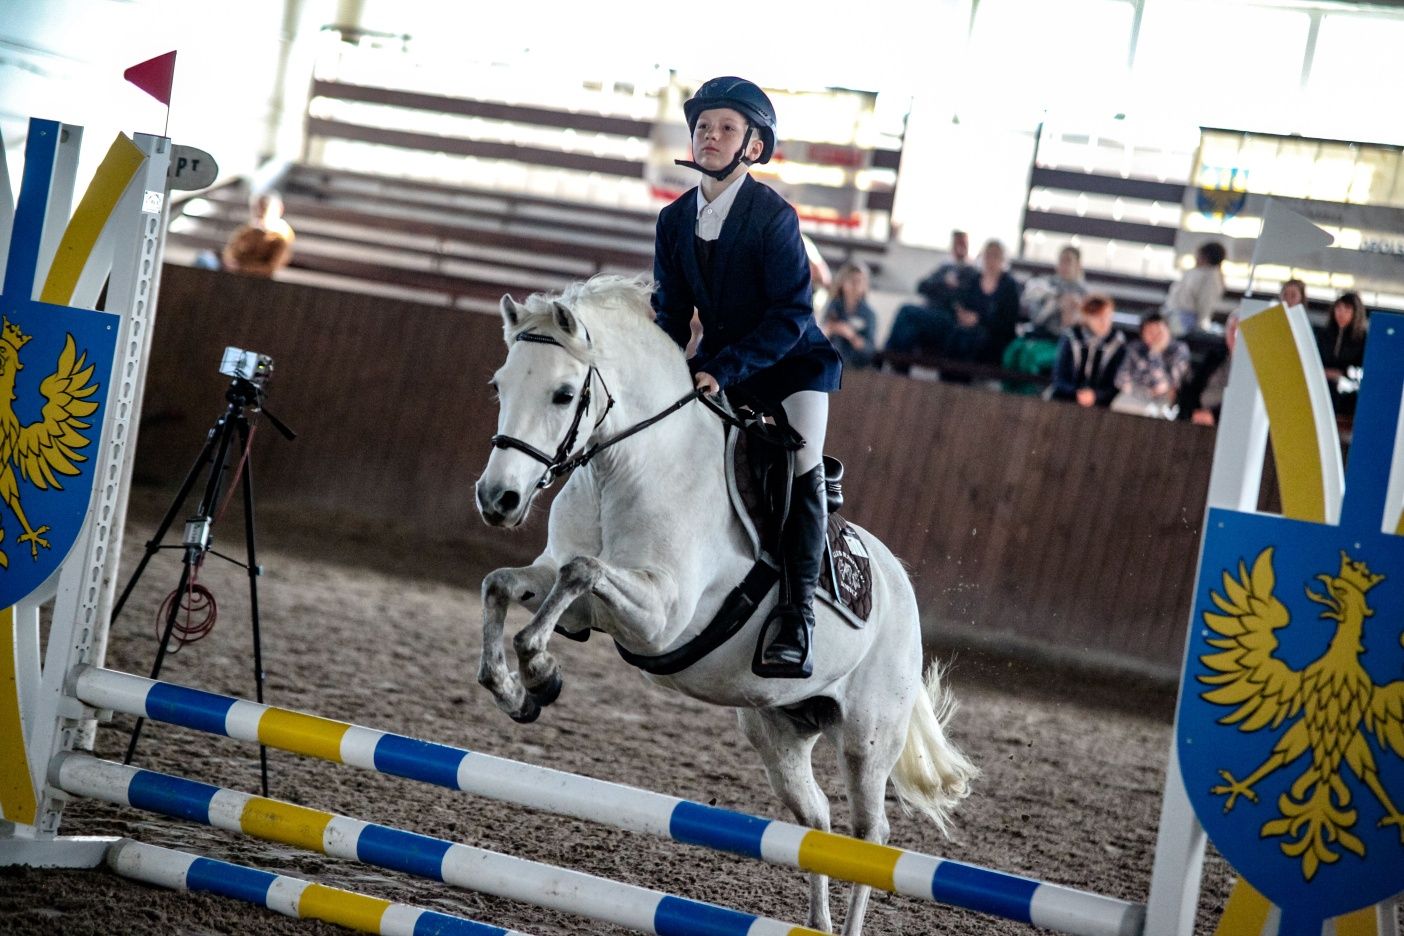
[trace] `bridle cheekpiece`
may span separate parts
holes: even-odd
[[[491,437],[490,443],[494,448],[519,450],[545,466],[545,470],[535,486],[538,490],[553,486],[555,480],[587,462],[599,448],[572,456],[578,437],[580,426],[590,407],[592,382],[598,378],[606,396],[606,405],[596,420],[591,432],[598,428],[614,405],[615,401],[597,368],[591,364],[581,389],[572,421],[553,457],[524,441],[506,434],[497,434]],[[513,340],[552,345],[564,348],[560,341],[549,335],[530,331],[522,331]]]

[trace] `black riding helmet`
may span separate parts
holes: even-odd
[[[763,164],[769,161],[775,149],[776,141],[776,114],[771,101],[761,88],[752,82],[735,76],[721,76],[705,82],[683,106],[689,133],[694,133],[699,114],[707,110],[717,108],[730,108],[742,114],[748,120],[748,131],[738,151],[728,165],[722,170],[707,170],[691,160],[675,160],[676,164],[697,170],[720,180],[726,178],[743,160],[744,153],[749,145],[752,132],[758,133],[763,144],[762,153],[756,161]]]

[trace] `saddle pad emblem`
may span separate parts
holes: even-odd
[[[862,621],[866,621],[872,610],[872,580],[870,556],[857,531],[839,515],[831,515],[829,519],[828,541],[833,570],[835,599]]]

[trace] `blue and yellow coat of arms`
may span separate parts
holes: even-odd
[[[1395,459],[1404,369],[1404,316],[1380,315],[1372,322],[1361,400],[1355,425],[1338,524],[1216,509],[1208,515],[1178,718],[1177,742],[1182,774],[1192,803],[1210,838],[1238,873],[1282,910],[1281,933],[1320,933],[1322,921],[1383,901],[1404,890],[1404,540],[1398,495],[1400,459]]]
[[[1199,174],[1200,184],[1194,188],[1193,194],[1196,210],[1207,217],[1224,219],[1236,217],[1246,205],[1248,194],[1248,172],[1234,167],[1227,168],[1201,165]]]
[[[117,316],[64,305],[61,267],[79,265],[88,256],[68,257],[64,251],[82,251],[82,238],[65,237],[53,258],[45,258],[51,275],[39,283],[40,249],[51,199],[50,192],[60,132],[56,122],[33,120],[26,145],[23,178],[4,257],[3,285],[0,289],[0,607],[10,607],[38,589],[54,574],[79,537],[94,487],[93,474],[116,344]]]

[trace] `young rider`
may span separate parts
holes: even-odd
[[[680,347],[687,347],[695,307],[704,333],[691,365],[696,387],[709,394],[734,387],[768,404],[779,404],[806,444],[796,453],[791,497],[783,541],[781,602],[766,622],[757,675],[800,679],[812,674],[813,598],[822,560],[827,523],[822,455],[830,393],[840,387],[841,360],[813,318],[809,265],[794,209],[771,188],[748,177],[751,164],[768,162],[776,146],[776,116],[771,101],[755,83],[730,76],[708,80],[683,106],[692,139],[693,160],[677,162],[702,173],[701,183],[662,210],[657,224],[653,304],[657,322]]]

